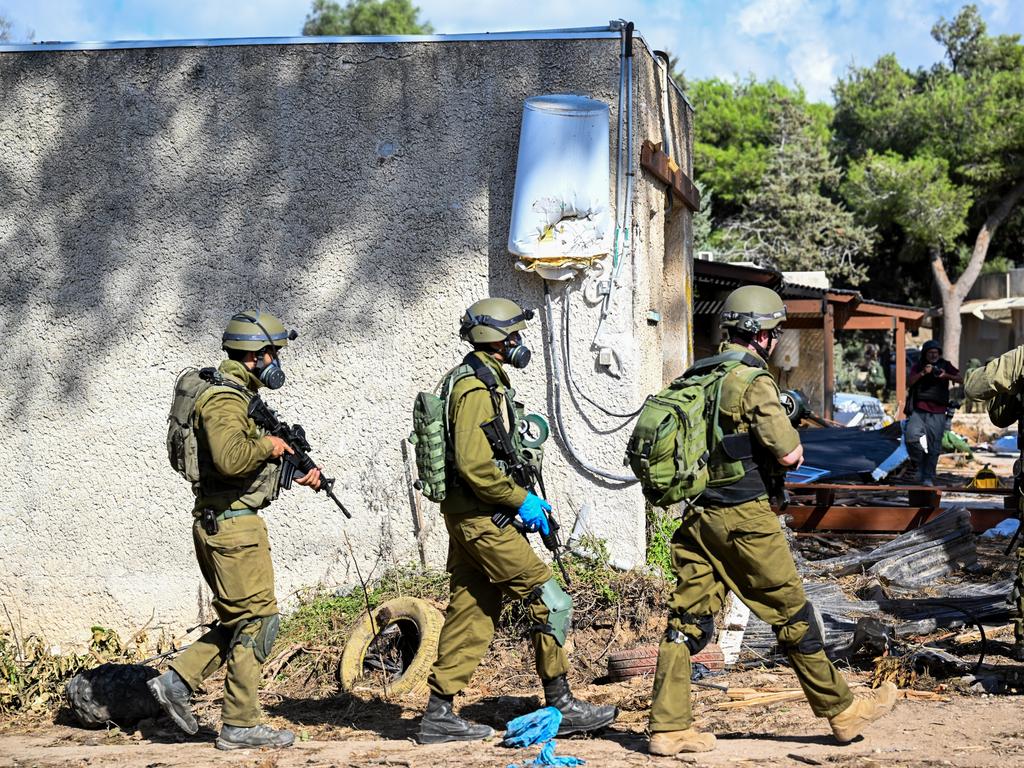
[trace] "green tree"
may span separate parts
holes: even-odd
[[[433,32],[433,26],[428,22],[419,20],[420,9],[412,4],[411,0],[349,0],[343,6],[333,0],[313,0],[311,11],[307,16],[302,32],[307,36],[383,35],[398,34],[428,34]]]
[[[882,57],[873,67],[853,70],[836,85],[835,141],[850,170],[842,193],[864,223],[876,225],[883,238],[881,262],[919,264],[926,259],[943,304],[943,334],[945,353],[954,362],[958,362],[962,303],[983,268],[998,229],[1010,220],[1014,234],[1021,232],[1013,214],[1024,194],[1024,50],[1018,35],[991,37],[975,6],[967,6],[950,22],[941,19],[932,29],[933,37],[945,47],[947,59],[928,70],[904,71],[892,55]]]
[[[838,200],[840,169],[829,152],[830,109],[825,105],[807,103],[802,91],[789,89],[777,81],[730,83],[715,79],[693,83],[690,94],[696,108],[695,165],[700,183],[713,193],[716,201],[709,244],[723,259],[746,260],[786,270],[822,269],[834,280],[856,285],[864,276],[864,262],[871,252],[872,236],[868,228],[859,224]]]
[[[0,13],[0,42],[10,41],[13,28],[12,22],[7,18]]]

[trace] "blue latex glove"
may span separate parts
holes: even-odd
[[[532,765],[537,766],[575,766],[585,764],[585,760],[571,756],[555,756],[554,752],[556,741],[550,740],[543,746],[539,755],[534,761]]]
[[[554,707],[545,707],[516,718],[508,722],[502,744],[509,747],[519,748],[526,747],[552,739],[556,734],[562,720],[562,713]]]
[[[547,516],[544,511],[551,511],[551,504],[528,491],[526,498],[518,510],[518,514],[528,530],[532,532],[538,530],[546,536],[549,532],[549,526]]]

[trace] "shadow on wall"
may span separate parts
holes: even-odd
[[[475,274],[490,273],[490,291],[540,300],[540,283],[515,274],[506,246],[522,101],[533,93],[591,90],[594,80],[613,94],[617,59],[615,40],[440,44],[269,46],[0,54],[0,79],[7,94],[0,108],[0,130],[15,139],[0,149],[0,187],[6,199],[0,211],[0,243],[10,268],[0,289],[0,331],[9,339],[29,320],[45,334],[21,339],[10,363],[25,374],[11,381],[10,413],[23,411],[39,378],[52,375],[64,400],[82,400],[95,370],[109,364],[104,349],[117,345],[135,346],[142,366],[174,344],[193,344],[240,307],[261,302],[286,317],[303,317],[303,332],[329,348],[341,342],[367,345],[370,350],[416,300],[430,295],[438,268],[473,258]],[[594,62],[607,59],[607,70],[594,71]]]

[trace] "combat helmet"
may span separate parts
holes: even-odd
[[[786,320],[786,308],[782,299],[775,291],[762,286],[748,285],[735,289],[725,300],[721,314],[721,327],[732,328],[745,333],[754,334],[762,330],[773,330]]]
[[[511,334],[526,329],[528,320],[532,319],[534,315],[533,310],[523,309],[515,302],[505,298],[484,298],[471,305],[461,317],[460,336],[474,344],[505,341]]]
[[[227,349],[256,352],[269,346],[273,346],[279,349],[287,346],[288,341],[297,338],[297,331],[287,330],[279,319],[268,312],[257,310],[244,310],[232,316],[222,336],[222,348]]]

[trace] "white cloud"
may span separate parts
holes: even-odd
[[[831,89],[836,80],[836,69],[838,58],[822,40],[817,42],[808,40],[800,43],[791,49],[787,57],[787,62],[795,80],[803,86],[810,101],[828,101],[831,96]]]
[[[737,17],[740,31],[751,36],[784,34],[792,30],[793,26],[799,24],[799,17],[806,15],[804,0],[754,0],[741,10]]]

